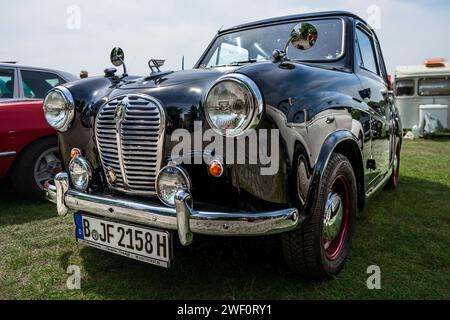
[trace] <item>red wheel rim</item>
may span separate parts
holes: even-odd
[[[342,209],[341,213],[342,217],[340,225],[337,234],[330,239],[327,236],[327,232],[323,231],[323,243],[324,249],[327,259],[332,261],[337,259],[341,253],[345,245],[348,229],[350,210],[350,204],[349,183],[346,177],[341,175],[336,178],[333,183],[330,192],[328,196],[329,201],[331,197],[335,199],[334,203],[337,203],[336,199],[339,199],[341,208]],[[324,229],[327,224],[324,219]],[[328,200],[327,203],[328,206]]]
[[[398,184],[399,172],[399,164],[398,157],[395,153],[394,157],[394,161],[393,184],[396,186]]]

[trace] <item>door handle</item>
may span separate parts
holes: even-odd
[[[372,98],[371,97],[371,89],[369,88],[365,88],[367,89],[360,90],[359,93],[361,97],[363,100],[368,99]]]

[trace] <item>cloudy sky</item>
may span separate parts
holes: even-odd
[[[86,69],[92,74],[102,74],[104,68],[110,66],[109,53],[112,47],[120,45],[125,51],[129,74],[148,74],[147,62],[149,58],[164,58],[168,69],[177,70],[181,68],[181,57],[185,55],[186,67],[191,68],[221,26],[227,27],[255,20],[290,14],[329,10],[344,10],[354,12],[374,25],[377,29],[389,71],[393,72],[396,65],[421,64],[425,58],[444,57],[450,59],[450,22],[448,18],[450,11],[450,1],[444,0],[385,0],[353,1],[341,0],[327,1],[319,0],[311,1],[285,0],[281,1],[213,0],[166,0],[160,1],[126,0],[41,0],[37,1],[15,0],[0,0],[0,61],[16,60],[23,64],[54,68],[78,74],[81,69]]]

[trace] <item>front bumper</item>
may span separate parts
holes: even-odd
[[[294,229],[299,224],[299,215],[297,210],[293,208],[275,211],[259,213],[240,213],[206,212],[193,210],[191,195],[187,190],[179,190],[176,196],[176,208],[157,206],[141,202],[104,195],[88,194],[69,188],[69,179],[67,173],[61,172],[55,177],[54,184],[50,181],[45,184],[44,189],[46,199],[56,204],[58,214],[64,216],[70,211],[83,211],[114,219],[165,229],[178,231],[180,242],[184,245],[189,245],[192,241],[193,233],[209,235],[234,236],[248,236],[267,235],[286,232]]]

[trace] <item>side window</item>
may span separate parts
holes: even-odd
[[[362,60],[358,61],[359,65],[365,69],[379,75],[376,59],[374,45],[370,36],[365,32],[357,28],[356,30],[359,47],[360,54],[358,59],[358,52],[357,55],[357,60]]]
[[[15,81],[14,76],[14,69],[0,69],[0,99],[10,99],[14,98],[14,85]]]
[[[415,85],[414,80],[397,80],[395,86],[395,90],[396,96],[413,96],[415,91]]]
[[[34,71],[22,70],[21,72],[24,95],[26,98],[30,98],[43,99],[48,91],[61,83],[60,78],[56,75],[52,73],[46,72]]]
[[[450,96],[450,79],[446,78],[431,78],[429,79],[420,79],[418,86],[418,92],[420,96]]]

